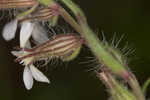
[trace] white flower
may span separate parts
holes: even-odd
[[[21,25],[20,36],[20,47],[24,48],[25,47],[26,47],[27,42],[31,36],[34,26],[34,24],[33,24],[29,21],[24,21],[24,23],[23,21]]]
[[[43,27],[38,23],[34,23],[34,28],[32,32],[32,37],[36,43],[37,44],[41,44],[49,40],[48,35],[44,27]]]
[[[14,20],[13,20],[5,25],[2,33],[3,38],[8,41],[14,38],[15,37],[16,29],[17,31],[18,20],[16,19]]]
[[[24,21],[21,23],[20,38],[20,47],[24,48],[25,46],[26,48],[27,43],[32,35],[33,38],[34,40],[37,44],[45,43],[44,42],[49,40],[46,32],[44,28],[42,27],[37,23],[33,23],[29,21]],[[14,38],[15,38],[15,34],[17,29],[18,24],[18,20],[16,19],[10,22],[11,23],[6,24],[3,30],[3,33],[2,34],[4,39],[8,41]]]
[[[26,89],[30,90],[32,88],[33,84],[33,79],[35,79],[37,81],[41,82],[50,83],[50,82],[46,76],[40,71],[32,64],[29,66],[25,66],[23,75],[23,79]]]
[[[31,63],[33,59],[32,57],[24,59],[20,62],[20,63],[24,65],[25,65],[24,71],[23,74],[23,79],[26,89],[30,90],[32,88],[33,84],[33,79],[34,79],[39,82],[41,82],[50,83],[50,82],[46,76],[40,71],[32,64]],[[27,52],[21,51],[12,51],[12,54],[18,57],[18,58],[23,57],[23,56],[29,54]]]

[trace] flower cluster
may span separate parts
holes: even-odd
[[[38,69],[34,67],[33,63],[36,61],[45,59],[50,58],[48,59],[55,58],[59,58],[64,61],[68,61],[74,59],[78,54],[80,50],[82,43],[82,38],[73,34],[61,34],[63,35],[58,35],[54,37],[53,38],[53,39],[46,41],[46,42],[29,49],[30,48],[24,48],[19,51],[12,51],[12,54],[16,56],[17,57],[16,61],[19,62],[25,66],[24,71],[23,77],[25,86],[27,89],[31,89],[33,84],[33,78],[38,81],[43,82],[49,83],[49,81],[47,77],[43,74]]]
[[[52,4],[46,7],[37,6],[40,4],[34,2],[37,0],[29,0],[29,3],[24,1],[15,0],[10,1],[6,0],[7,1],[3,3],[2,4],[0,0],[0,5],[5,4],[5,5],[9,5],[8,3],[13,4],[15,5],[9,6],[7,7],[9,8],[13,7],[16,8],[20,8],[21,4],[25,4],[27,7],[32,6],[34,6],[30,9],[20,14],[14,19],[5,25],[2,34],[3,38],[7,41],[9,41],[15,38],[16,32],[18,27],[20,27],[20,50],[18,51],[12,51],[11,53],[15,56],[17,57],[16,61],[25,66],[23,74],[23,79],[26,89],[31,89],[33,85],[33,79],[40,82],[50,83],[49,79],[40,71],[34,66],[34,62],[38,61],[42,59],[43,60],[54,58],[58,58],[64,61],[68,61],[74,59],[78,54],[80,50],[82,44],[82,40],[79,36],[72,34],[67,34],[57,35],[55,36],[51,39],[48,38],[48,35],[46,29],[42,26],[41,26],[39,22],[44,21],[50,21],[52,26],[53,25],[57,22],[58,17],[58,13],[55,11],[51,9]],[[30,40],[31,36],[36,46],[32,47]],[[2,8],[6,8],[3,5]]]
[[[29,11],[20,14],[13,20],[5,25],[5,27],[4,27],[2,35],[3,35],[4,39],[8,41],[14,38],[16,33],[17,27],[20,26],[21,26],[20,35],[20,47],[26,47],[27,44],[30,37],[32,36],[32,38],[36,41],[34,42],[41,43],[42,43],[48,40],[46,31],[45,30],[41,25],[40,27],[39,21],[50,21],[57,20],[58,16],[57,12],[55,12],[55,11],[51,9],[51,5],[50,7],[40,8],[33,11],[32,10],[28,12]],[[26,14],[27,12],[27,16]]]

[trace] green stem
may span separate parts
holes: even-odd
[[[140,100],[145,100],[145,98],[142,91],[141,90],[140,86],[139,86],[138,82],[135,77],[129,77],[129,78],[128,82],[131,87],[136,95],[137,99]]]
[[[69,7],[76,17],[79,23],[79,24],[74,20],[70,14],[61,7],[58,8],[60,9],[57,9],[62,17],[78,32],[84,37],[87,43],[87,44],[92,51],[95,55],[99,61],[99,62],[103,64],[107,67],[112,70],[112,72],[123,77],[126,81],[127,79],[126,75],[127,77],[128,75],[128,82],[131,87],[135,93],[137,97],[138,100],[145,100],[144,96],[137,81],[129,75],[129,73],[126,69],[124,65],[123,65],[118,61],[106,50],[105,49],[103,43],[99,40],[95,34],[88,25],[86,21],[86,18],[84,14],[80,8],[74,3],[70,0],[60,0],[67,6]],[[121,73],[124,72],[123,74]]]
[[[77,23],[76,22],[72,17],[73,16],[69,16],[71,15],[61,7],[59,7],[59,12],[64,19],[78,32],[84,37],[87,43],[87,44],[91,49],[95,55],[99,60],[100,62],[104,61],[102,62],[108,67],[115,73],[120,75],[121,72],[119,72],[125,70],[124,66],[123,66],[117,61],[115,61],[117,60],[113,58],[111,54],[110,54],[105,50],[103,45],[100,40],[99,40],[95,34],[89,27],[86,23],[85,25],[85,20],[86,18],[81,19],[84,20],[84,23],[80,23],[80,25]],[[83,13],[82,15],[84,16]]]
[[[98,59],[99,59],[100,63],[102,63],[103,62],[105,66],[106,66],[110,69],[113,70],[111,71],[122,76],[122,72],[126,72],[128,75],[128,71],[126,71],[125,66],[121,64],[107,51],[105,49],[103,45],[99,39],[97,37],[93,31],[91,30],[86,21],[86,19],[83,12],[82,11],[77,5],[70,0],[62,0],[73,12],[78,20],[78,21],[80,24],[79,28],[80,26],[82,30],[82,32],[78,32],[83,36],[84,36],[85,40],[86,40],[87,44],[89,47],[93,52]],[[138,100],[145,100],[145,98],[136,79],[133,79],[132,76],[129,75],[128,78],[129,76],[129,80],[128,82],[131,87],[135,93],[137,97]],[[65,19],[69,19],[66,21],[71,24],[74,27],[73,25],[78,25],[75,21],[71,22],[69,21],[71,20],[69,20],[71,16],[65,16]],[[61,12],[61,15],[64,15],[64,12]],[[126,76],[123,76],[124,79],[126,79]],[[65,15],[67,15],[66,13]]]
[[[72,17],[65,9],[60,6],[59,7],[58,11],[59,10],[58,12],[60,12],[60,14],[65,20],[67,22],[79,33],[82,33],[81,27],[77,24],[79,23],[76,23],[76,22]]]
[[[143,93],[146,93],[147,89],[150,84],[150,78],[148,79],[147,79],[145,83],[143,85],[142,89]]]
[[[86,18],[84,14],[78,5],[77,5],[73,2],[71,1],[73,0],[61,0],[74,14],[77,18],[78,16],[79,12],[82,17],[82,19],[83,17],[85,22],[86,20]]]
[[[30,9],[18,15],[17,17],[20,17],[18,18],[23,17],[29,15],[31,13],[38,7],[39,3],[36,4]]]

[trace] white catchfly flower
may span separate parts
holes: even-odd
[[[49,21],[52,23],[49,25],[55,26],[57,22],[58,18],[59,15],[57,11],[54,10],[53,6],[57,8],[55,4],[47,7],[41,8],[37,8],[38,4],[34,6],[33,7],[29,12],[31,13],[27,13],[27,16],[25,11],[19,15],[15,17],[17,18],[15,19],[10,22],[6,24],[3,30],[3,35],[4,39],[8,41],[13,39],[15,36],[18,25],[18,23],[21,27],[20,34],[20,46],[21,48],[25,48],[28,46],[26,46],[31,36],[33,36],[33,38],[36,43],[36,44],[40,44],[44,42],[49,40],[47,36],[47,31],[46,33],[44,28],[40,26],[38,22],[41,21]],[[37,3],[37,0],[30,0],[34,2],[36,1]],[[16,1],[16,2],[20,2],[18,1],[20,0]],[[10,0],[6,1],[8,2]],[[25,13],[26,16],[24,16]],[[35,10],[36,9],[38,10]]]
[[[51,59],[56,58],[61,59],[63,61],[69,61],[74,59],[75,58],[76,58],[80,51],[81,47],[84,42],[84,38],[83,40],[80,36],[73,34],[61,34],[56,36],[55,36],[50,40],[31,48],[30,44],[29,46],[28,44],[28,48],[19,48],[20,51],[12,51],[11,53],[17,57],[15,61],[21,63],[19,64],[23,64],[25,67],[23,77],[25,86],[27,89],[31,89],[33,84],[33,79],[34,79],[40,82],[44,82],[49,83],[49,81],[43,73],[42,75],[42,71],[41,73],[36,67],[34,67],[33,63],[37,61],[43,60],[47,61],[47,59]]]
[[[41,82],[50,83],[50,82],[46,76],[33,65],[32,62],[33,57],[29,57],[31,58],[27,58],[21,61],[20,63],[24,65],[25,65],[24,71],[23,74],[23,79],[26,89],[30,90],[32,88],[34,81],[33,83],[33,79],[34,79],[39,82]],[[12,51],[12,54],[18,57],[18,58],[23,56],[29,53],[22,51]]]
[[[20,36],[20,47],[26,47],[26,44],[30,37],[33,30],[34,24],[33,24],[29,21],[24,21],[24,23],[23,21],[21,25]],[[18,24],[18,19],[14,19],[16,20],[13,20],[5,25],[4,29],[3,30],[3,34],[2,32],[3,38],[7,41],[9,41],[13,39],[14,38],[15,38],[17,28]]]
[[[49,40],[47,34],[47,33],[43,27],[41,26],[39,25],[41,24],[36,23],[32,23],[29,21],[24,21],[21,26],[20,37],[20,47],[25,48],[23,47],[27,47],[27,42],[28,42],[30,37],[32,36],[32,37],[36,43],[37,44],[41,44]]]
[[[27,47],[27,44],[31,36],[33,37],[34,41],[38,44],[44,43],[44,42],[49,40],[47,34],[47,33],[43,27],[38,23],[33,23],[30,21],[24,21],[21,23],[20,38],[20,47],[24,48]],[[17,28],[18,24],[18,19],[14,19],[16,20],[13,20],[7,24],[5,26],[3,30],[3,34],[2,32],[3,38],[7,41],[9,41],[13,39],[14,38],[15,38]]]
[[[32,64],[29,66],[25,66],[23,75],[23,79],[26,89],[30,90],[32,88],[33,84],[33,79],[35,79],[37,81],[41,82],[50,83],[50,82],[46,76],[40,71]]]

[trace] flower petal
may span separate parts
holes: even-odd
[[[17,57],[22,56],[24,52],[25,51],[11,51],[11,54]]]
[[[3,30],[2,34],[4,39],[8,41],[14,38],[15,36],[15,35],[17,28],[18,20],[16,19],[6,24]]]
[[[23,79],[26,89],[30,90],[32,88],[33,84],[33,79],[32,74],[28,66],[27,66],[24,68]]]
[[[30,23],[32,22],[26,21],[24,22],[23,22],[21,26],[20,37],[20,47],[26,47],[26,44],[30,37],[33,30],[34,24]]]
[[[31,50],[31,44],[29,40],[28,42],[27,40],[26,45],[25,47],[29,49],[30,48]]]
[[[40,82],[43,82],[50,83],[50,82],[46,76],[33,65],[30,65],[30,69],[33,77],[34,79]]]
[[[40,26],[40,24],[36,23],[34,26],[34,30],[32,32],[32,36],[36,44],[41,44],[49,40],[47,33],[44,28],[45,27]]]

